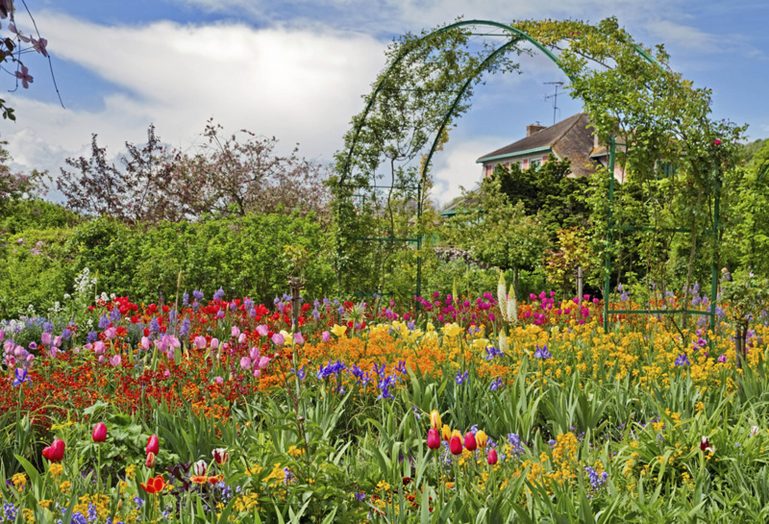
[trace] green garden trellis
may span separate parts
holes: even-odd
[[[487,55],[461,86],[440,121],[429,149],[424,157],[416,183],[417,201],[415,235],[396,237],[391,229],[389,236],[359,236],[352,240],[364,242],[406,242],[416,245],[415,295],[420,296],[422,289],[422,250],[424,241],[423,220],[423,202],[428,181],[427,177],[433,157],[440,145],[442,137],[467,91],[476,79],[490,68],[498,58],[521,42],[528,42],[554,63],[570,80],[574,80],[556,55],[542,42],[514,25],[486,20],[469,20],[452,23],[427,34],[400,49],[374,88],[359,119],[354,126],[350,143],[340,174],[339,185],[345,187],[347,179],[352,176],[353,159],[361,133],[379,95],[385,88],[389,76],[412,51],[422,45],[428,45],[431,40],[450,31],[471,27],[482,27],[501,30],[509,36],[510,40]],[[614,245],[613,207],[615,188],[614,167],[616,163],[616,140],[612,135],[609,140],[609,180],[607,190],[607,223],[603,291],[604,300],[603,317],[604,328],[608,331],[610,315],[617,314],[680,314],[705,315],[709,317],[711,329],[715,327],[718,280],[718,266],[720,231],[719,217],[720,207],[721,173],[716,169],[715,177],[714,198],[712,221],[713,249],[711,260],[711,282],[710,307],[708,311],[685,309],[612,309],[610,305],[611,287],[611,276],[613,265],[611,251]],[[646,50],[634,44],[634,51],[650,64],[663,68]],[[391,189],[395,188],[394,181],[390,186],[368,185],[369,189]],[[490,33],[477,36],[504,36],[504,34]],[[681,228],[665,230],[672,232],[686,231]],[[649,226],[641,226],[630,230],[644,229]]]

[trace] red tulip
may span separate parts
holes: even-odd
[[[162,475],[157,475],[156,477],[152,477],[148,479],[146,483],[140,483],[140,485],[147,493],[152,494],[160,492],[165,488],[166,484],[164,479]]]
[[[470,451],[473,451],[477,449],[477,443],[475,438],[475,434],[471,432],[466,432],[464,439],[464,447]]]
[[[43,449],[42,453],[43,457],[52,462],[59,462],[63,459],[65,450],[65,443],[63,440],[56,438],[51,445]]]
[[[156,455],[159,453],[159,440],[156,434],[152,434],[148,439],[147,444],[145,448],[145,453],[152,453]]]
[[[99,422],[94,426],[92,434],[92,438],[94,442],[99,443],[106,441],[108,432],[107,427],[104,422]]]
[[[437,429],[433,428],[429,428],[427,435],[427,445],[429,449],[438,449],[441,444],[441,437]]]
[[[154,452],[149,452],[146,457],[145,464],[146,468],[153,468],[155,463],[156,456]]]
[[[487,455],[487,462],[488,464],[493,466],[494,465],[498,462],[498,455],[496,449],[492,448],[493,449],[490,449]]]
[[[449,447],[450,451],[453,455],[457,455],[461,454],[463,449],[462,446],[462,442],[459,436],[452,436],[449,442]]]

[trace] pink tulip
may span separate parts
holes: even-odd
[[[108,432],[107,427],[103,422],[98,422],[94,427],[92,433],[92,438],[94,442],[99,443],[106,441]]]
[[[271,338],[272,342],[277,346],[281,346],[285,344],[285,339],[283,335],[279,333],[275,333]]]
[[[113,367],[119,367],[122,361],[121,355],[117,354],[111,357],[109,361],[110,363]]]
[[[467,432],[464,438],[464,447],[470,451],[473,451],[477,449],[477,444],[474,433],[470,432]]]
[[[140,347],[144,350],[148,350],[150,346],[150,340],[148,337],[144,336],[141,338]]]
[[[236,339],[240,336],[241,332],[238,326],[232,326],[231,331],[231,337]]]
[[[229,459],[229,455],[226,448],[216,448],[212,450],[212,455],[217,464],[222,464],[226,463]]]
[[[145,465],[148,469],[154,467],[155,462],[156,458],[156,454],[152,452],[148,452],[146,456]]]
[[[264,337],[268,335],[269,331],[269,329],[267,325],[261,325],[257,326],[256,330],[259,335],[260,336]]]
[[[441,444],[441,438],[438,430],[434,428],[429,428],[427,435],[427,445],[429,449],[438,449]]]
[[[331,336],[331,334],[327,331],[323,331],[321,337],[323,342],[327,342],[330,340]]]
[[[212,338],[211,340],[210,347],[215,350],[216,349],[218,349],[219,345],[219,340],[216,338]]]
[[[487,463],[492,466],[498,463],[498,455],[496,449],[492,448],[493,449],[490,449],[487,455]]]
[[[251,367],[251,359],[245,356],[240,359],[240,365],[242,369],[250,369]]]
[[[145,452],[149,454],[150,453],[157,455],[159,452],[159,440],[157,434],[152,434],[148,439],[147,443],[145,447]]]
[[[457,455],[461,454],[463,449],[462,446],[462,442],[459,436],[452,436],[449,442],[449,447],[450,451],[453,455]]]
[[[293,339],[295,344],[299,345],[303,345],[305,342],[305,340],[301,332],[298,332],[294,335]]]
[[[41,334],[41,343],[44,345],[48,346],[50,345],[52,341],[52,337],[51,333],[45,332]]]
[[[201,336],[196,336],[194,340],[195,347],[200,350],[204,349],[206,347],[207,343],[205,337]]]

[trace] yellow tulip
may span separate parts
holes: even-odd
[[[487,434],[482,430],[480,430],[476,432],[475,437],[476,442],[479,448],[485,448],[486,444],[487,444],[488,438]]]
[[[442,424],[441,416],[440,415],[439,411],[435,410],[432,410],[430,414],[431,427],[436,430],[441,428]]]

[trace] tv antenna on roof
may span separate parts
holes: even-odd
[[[554,94],[545,96],[545,101],[553,99],[553,124],[555,124],[557,120],[557,116],[560,109],[557,105],[557,101],[559,93],[559,88],[564,86],[564,81],[553,81],[551,82],[544,82],[545,85],[554,85]]]

